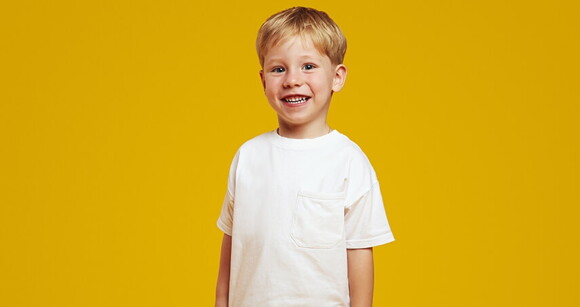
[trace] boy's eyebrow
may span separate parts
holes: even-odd
[[[322,57],[321,56],[317,55],[316,56],[310,55],[305,55],[298,56],[299,60],[318,60]],[[266,62],[265,60],[265,63],[273,62],[277,62],[284,61],[285,59],[285,57],[271,57],[273,58],[268,58]]]

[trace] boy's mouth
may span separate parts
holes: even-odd
[[[281,99],[284,102],[289,104],[294,105],[302,104],[306,102],[311,98],[307,96],[289,96]]]

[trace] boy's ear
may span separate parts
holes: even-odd
[[[265,83],[264,74],[263,70],[260,70],[259,74],[260,76],[261,81],[264,91],[265,89]]]
[[[343,87],[346,80],[347,73],[347,69],[345,65],[344,64],[340,64],[336,66],[335,70],[335,74],[333,82],[332,91],[336,92],[340,91]]]

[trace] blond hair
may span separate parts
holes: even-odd
[[[346,51],[346,39],[337,24],[324,12],[315,9],[302,7],[293,7],[280,12],[273,15],[265,21],[259,29],[256,43],[256,47],[261,67],[263,67],[265,56],[269,48],[275,46],[287,38],[294,36],[299,35],[303,38],[307,37],[311,39],[316,49],[322,54],[328,56],[333,64],[342,64]]]

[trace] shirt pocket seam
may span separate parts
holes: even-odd
[[[301,190],[298,192],[295,209],[290,234],[293,241],[299,248],[322,249],[330,249],[337,246],[340,242],[344,241],[344,203],[346,200],[346,192],[328,193],[320,193]],[[338,224],[334,225],[331,229],[324,232],[326,227],[327,219],[323,219],[324,215],[329,215],[334,218]],[[324,235],[331,236],[333,239],[321,240],[319,238]],[[312,214],[312,209],[317,209],[322,216],[317,216],[316,213]],[[316,205],[320,208],[307,208],[308,204],[312,205]],[[314,226],[310,223],[314,220],[320,223]],[[299,219],[305,219],[309,221],[308,223]],[[340,213],[340,222],[338,220]],[[307,227],[300,227],[305,225]]]

